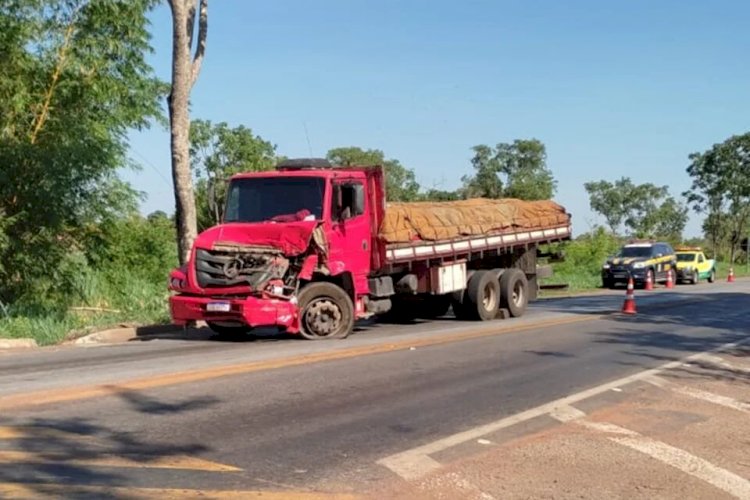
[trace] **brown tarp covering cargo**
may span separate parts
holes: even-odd
[[[552,201],[525,201],[514,199],[479,199],[439,202],[388,203],[380,235],[389,243],[406,243],[414,241],[429,241],[444,240],[493,233],[510,233],[523,230],[543,229],[569,225],[569,216],[563,207]]]

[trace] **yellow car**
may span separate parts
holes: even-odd
[[[693,284],[697,284],[704,279],[711,283],[715,281],[716,276],[715,263],[715,259],[708,259],[700,248],[696,247],[682,247],[676,249],[677,264],[676,265],[678,282],[689,282]]]

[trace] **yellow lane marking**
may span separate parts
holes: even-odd
[[[160,488],[140,488],[101,486],[49,484],[39,483],[30,484],[18,483],[0,483],[0,499],[58,498],[86,496],[86,498],[119,497],[137,500],[164,499],[207,500],[212,499],[219,500],[252,499],[275,500],[354,500],[360,497],[348,494],[291,491],[235,490],[207,490]]]
[[[50,427],[32,426],[0,426],[0,440],[44,439],[74,439],[77,441],[91,441],[95,439],[95,435],[83,434]]]
[[[148,457],[143,456],[131,458],[125,456],[103,455],[98,454],[90,457],[72,457],[68,454],[56,452],[35,452],[0,450],[0,464],[39,463],[58,463],[64,465],[81,465],[105,467],[139,468],[174,469],[213,472],[237,472],[243,470],[238,468],[197,458],[182,456],[170,456]]]
[[[417,347],[427,347],[493,336],[501,334],[546,328],[601,319],[609,314],[598,314],[556,319],[503,327],[496,323],[466,331],[423,339],[406,340],[390,343],[356,347],[318,353],[273,359],[254,362],[165,374],[135,379],[115,385],[105,384],[37,391],[0,397],[0,411],[11,411],[19,408],[87,399],[112,395],[125,391],[135,391],[208,380],[221,377],[297,366],[328,361],[340,360],[367,355],[385,353]]]

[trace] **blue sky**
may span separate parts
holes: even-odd
[[[690,186],[685,170],[689,153],[703,150],[733,134],[748,132],[750,67],[746,61],[750,48],[750,1],[557,1],[297,0],[253,1],[227,0],[210,2],[207,50],[202,72],[192,94],[192,117],[247,125],[287,156],[309,156],[306,126],[313,155],[322,156],[332,147],[353,145],[379,149],[416,171],[419,182],[426,187],[455,188],[470,170],[471,146],[535,137],[547,144],[548,164],[559,183],[556,199],[572,213],[577,234],[602,221],[590,212],[583,182],[629,176],[635,181],[669,185],[675,196]],[[132,158],[143,165],[142,171],[123,175],[148,196],[141,209],[173,211],[168,132],[157,128],[131,135]],[[151,60],[160,78],[169,79],[171,20],[167,7],[161,7],[152,15],[155,53]],[[686,234],[699,234],[700,220],[693,215]]]

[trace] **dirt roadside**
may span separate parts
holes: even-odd
[[[421,499],[606,498],[713,498],[750,498],[750,345],[744,345],[677,365],[655,375],[618,387],[500,431],[482,436],[430,455],[427,459],[437,463],[436,469],[418,477],[395,479],[371,492],[371,498]]]

